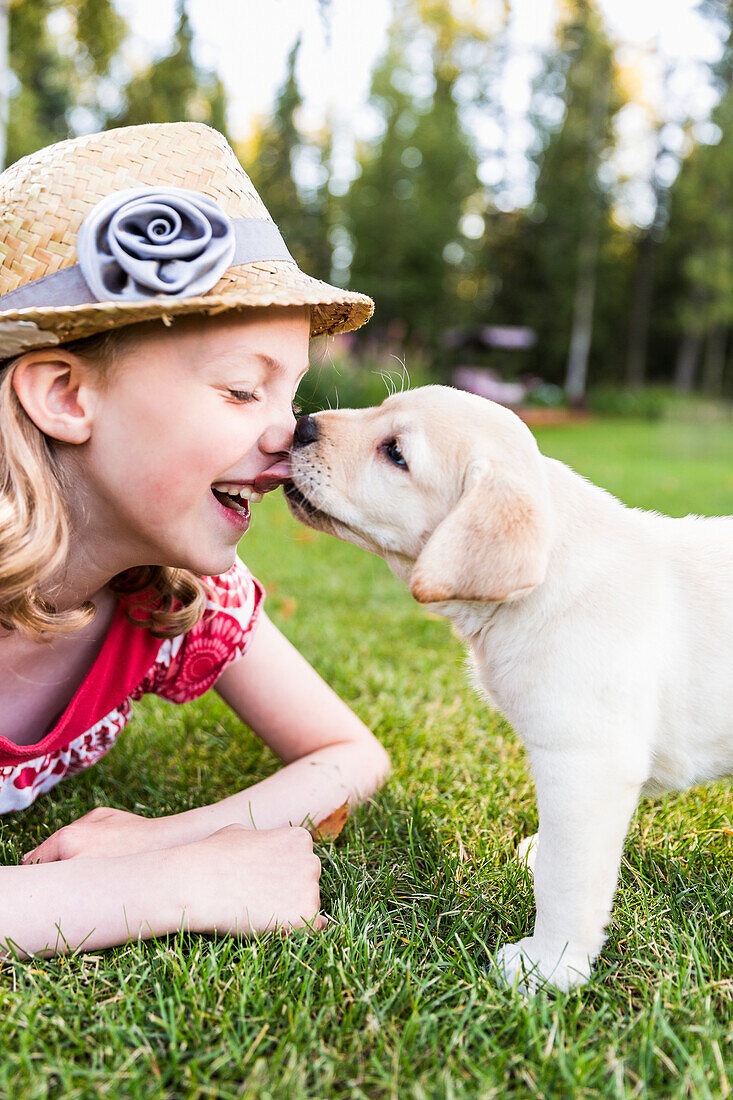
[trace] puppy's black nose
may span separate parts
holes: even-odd
[[[300,447],[304,446],[313,442],[317,439],[318,435],[317,423],[312,416],[306,415],[297,420],[294,433],[294,445]]]

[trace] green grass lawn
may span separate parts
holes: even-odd
[[[511,856],[518,840],[537,826],[532,786],[521,746],[507,724],[483,705],[463,677],[463,654],[445,622],[425,614],[377,558],[295,525],[278,494],[260,506],[240,553],[268,587],[271,617],[385,742],[395,767],[386,789],[348,825],[337,842],[322,849],[324,907],[335,919],[321,936],[245,943],[186,935],[74,958],[0,965],[0,1097],[395,1097],[727,1097],[733,1081],[733,845],[730,785],[722,783],[642,804],[631,826],[609,940],[590,985],[569,995],[539,995],[530,1002],[493,984],[484,973],[485,948],[529,933],[534,915],[530,882]],[[276,766],[272,757],[214,696],[181,708],[149,699],[138,706],[136,720],[106,759],[0,826],[1,854],[8,863],[56,828],[101,802],[153,815],[174,812],[224,796],[265,776]],[[733,513],[733,428],[603,421],[539,432],[541,447],[632,504],[674,513]]]

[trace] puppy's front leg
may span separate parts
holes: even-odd
[[[507,981],[529,991],[546,982],[564,990],[588,980],[592,963],[602,947],[616,885],[624,839],[641,791],[642,776],[629,760],[597,752],[544,750],[529,750],[538,797],[539,827],[534,874],[534,888],[537,912],[533,935],[513,944],[505,945],[497,954],[497,965]]]

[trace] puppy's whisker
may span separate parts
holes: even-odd
[[[400,364],[401,370],[400,381],[401,383],[399,392],[401,393],[410,388],[410,377],[406,365],[406,361],[394,354],[391,356]]]
[[[384,371],[381,370],[373,373],[378,373],[382,380],[389,396],[392,396],[393,391],[391,377]]]

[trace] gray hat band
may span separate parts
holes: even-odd
[[[0,311],[28,308],[38,309],[95,304],[101,300],[93,295],[83,276],[80,265],[76,264],[57,272],[51,273],[0,296]],[[256,262],[282,262],[295,263],[276,225],[268,219],[241,218],[229,220],[234,234],[234,250],[229,267]],[[184,297],[180,292],[176,296],[163,293],[149,295],[149,299],[165,300],[173,297]],[[147,300],[139,297],[134,300]]]

